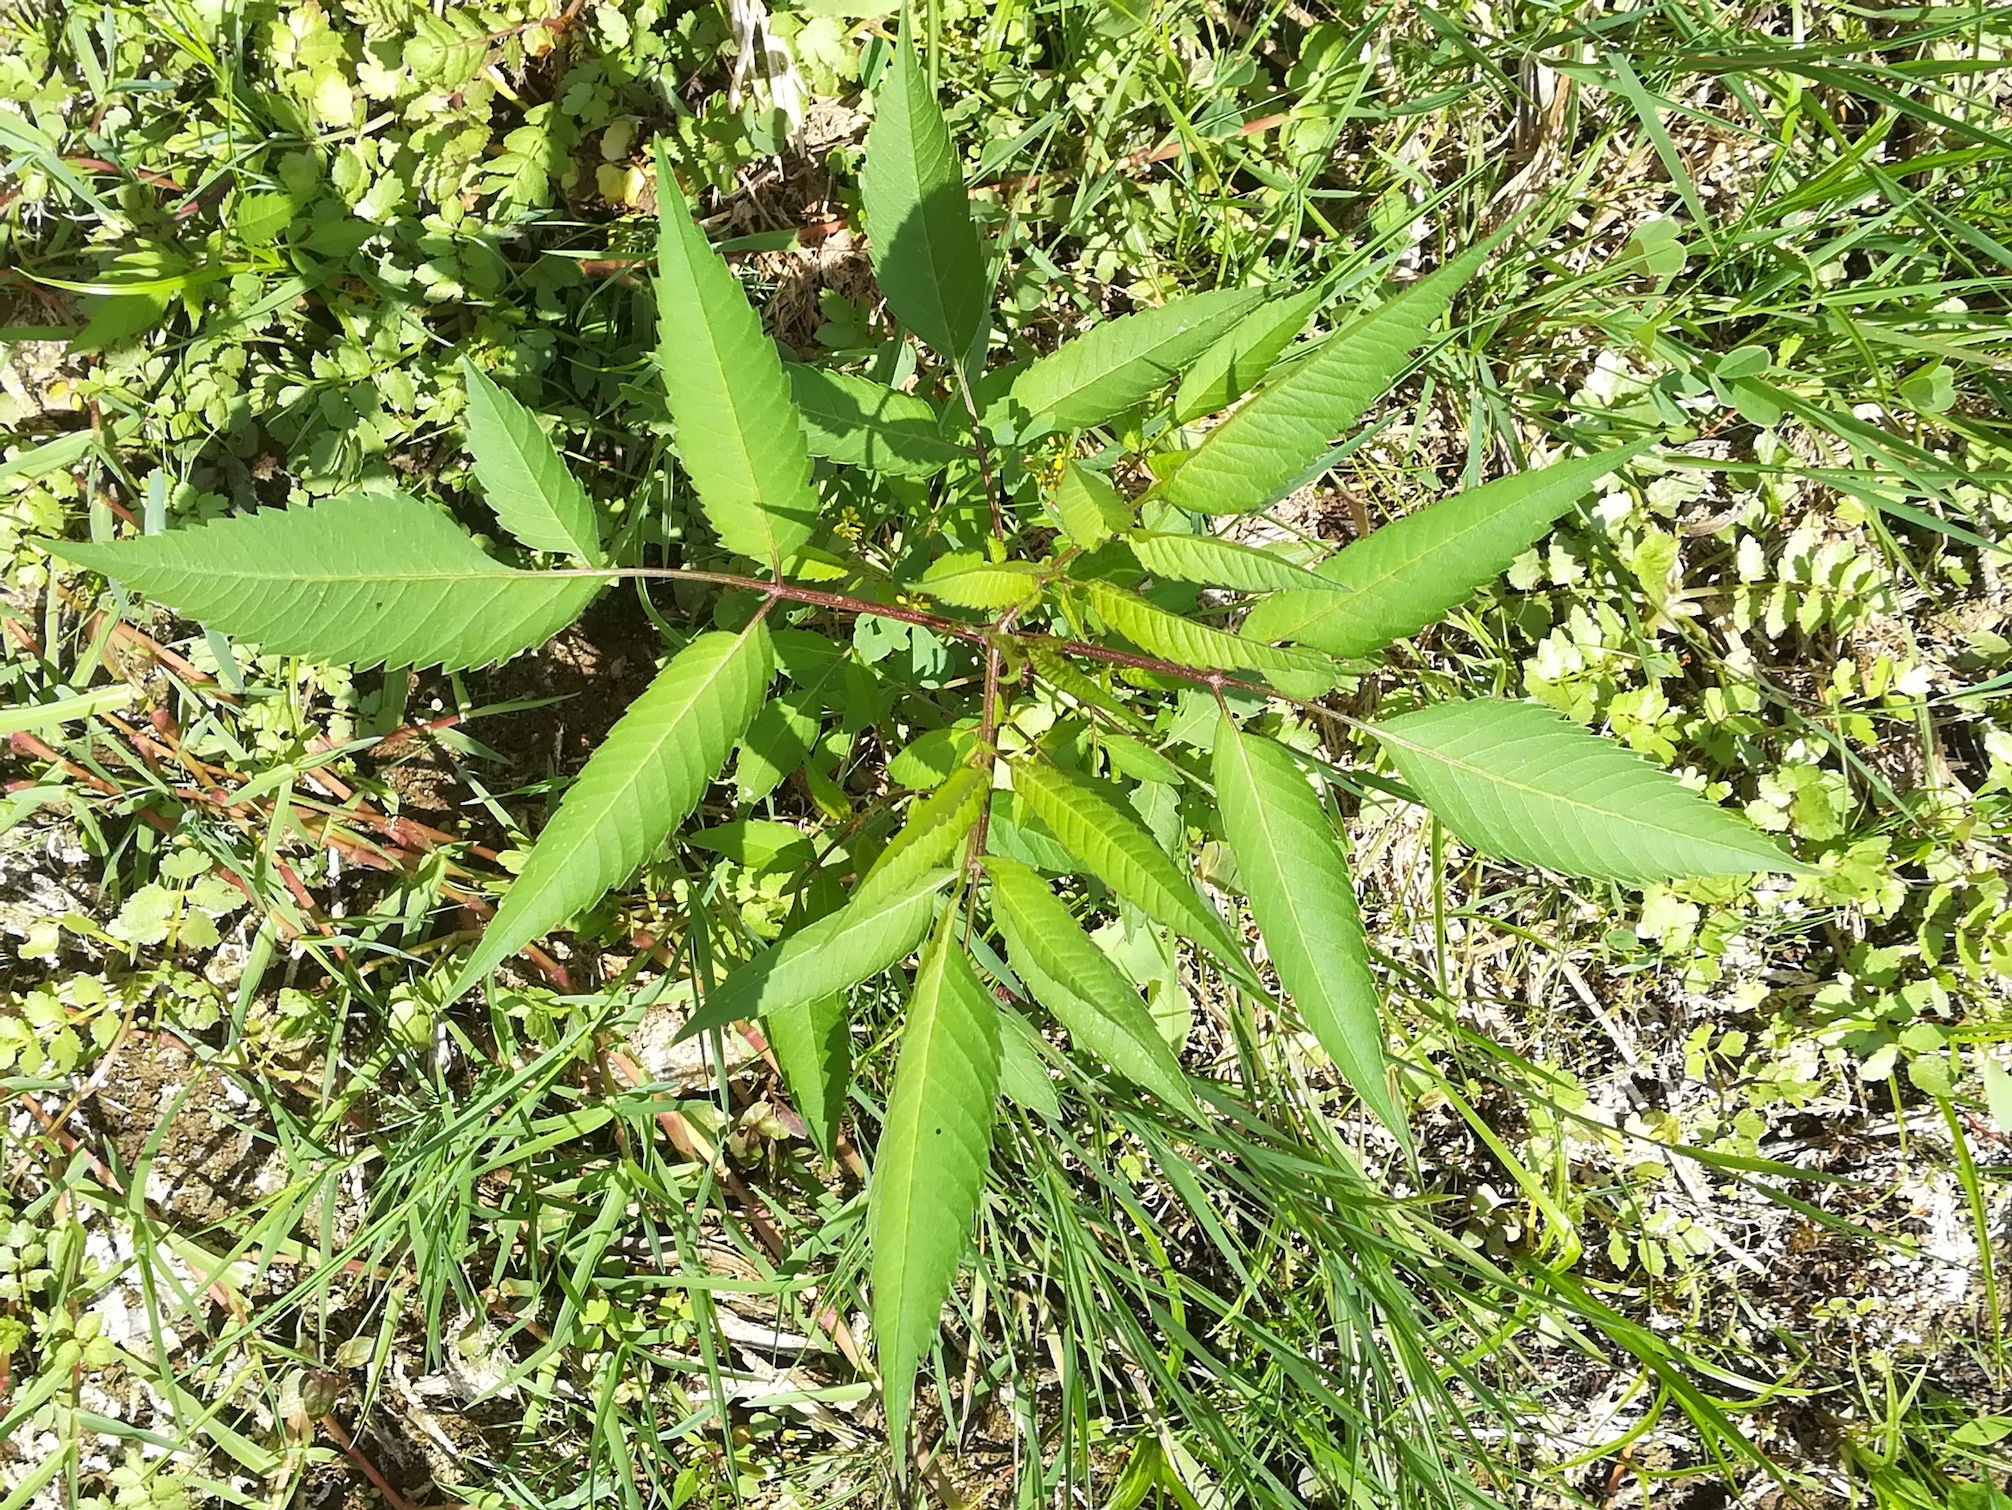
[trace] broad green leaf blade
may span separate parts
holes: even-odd
[[[1319,798],[1289,754],[1271,740],[1244,736],[1230,717],[1222,717],[1215,736],[1213,772],[1222,822],[1255,918],[1278,975],[1311,1030],[1364,1102],[1402,1140],[1409,1141],[1404,1120],[1391,1094],[1385,1062],[1379,998],[1369,965],[1367,945],[1343,849]]]
[[[714,252],[693,220],[659,144],[656,176],[660,203],[657,361],[677,428],[676,446],[710,523],[728,549],[779,569],[810,537],[817,511],[808,447],[778,355],[733,273]]]
[[[999,1092],[1001,1096],[1052,1123],[1060,1120],[1061,1111],[1058,1096],[1040,1054],[1038,1034],[1026,1020],[1001,1001],[998,1006],[1001,1053]]]
[[[473,469],[487,503],[510,534],[530,549],[568,555],[594,567],[604,562],[594,506],[532,413],[465,358],[463,368],[468,404],[466,422]]]
[[[992,774],[989,763],[984,769],[967,765],[953,772],[930,795],[911,807],[907,821],[874,862],[855,893],[855,900],[897,892],[923,874],[954,865],[992,787]]]
[[[618,720],[565,796],[500,905],[452,994],[457,997],[522,947],[562,924],[626,879],[693,810],[767,695],[773,675],[773,650],[768,630],[759,619],[739,635],[715,632],[701,635],[670,661]]]
[[[986,857],[985,869],[992,882],[992,913],[1007,941],[1010,964],[1034,996],[1068,1031],[1075,1042],[1171,1106],[1196,1117],[1201,1114],[1179,1064],[1138,991],[1120,973],[1107,953],[1087,935],[1041,876],[1018,861],[995,855]]]
[[[994,563],[980,551],[954,551],[934,561],[916,583],[916,588],[948,604],[977,609],[999,609],[1029,604],[1041,592],[1038,571],[1031,563],[1016,561]]]
[[[1286,375],[1266,387],[1213,429],[1164,486],[1163,497],[1175,507],[1206,513],[1243,512],[1261,508],[1328,450],[1333,438],[1387,393],[1459,289],[1481,264],[1486,249],[1469,252],[1333,336]]]
[[[1116,532],[1128,528],[1132,521],[1132,508],[1120,496],[1109,478],[1082,466],[1074,460],[1065,460],[1055,487],[1052,500],[1055,512],[1071,542],[1085,550],[1094,550]]]
[[[926,476],[934,474],[969,452],[941,432],[938,415],[927,401],[858,376],[792,363],[784,368],[813,455],[891,475]]]
[[[49,543],[53,554],[107,576],[237,640],[256,642],[264,651],[341,664],[441,665],[453,670],[493,662],[545,641],[576,617],[605,583],[600,577],[519,571],[493,560],[445,513],[404,495],[354,492],[307,506],[232,516],[214,523],[111,544]]]
[[[1140,530],[1128,534],[1126,542],[1140,565],[1154,577],[1250,593],[1300,591],[1316,596],[1332,596],[1340,589],[1323,577],[1270,552],[1214,537]]]
[[[1137,819],[1100,781],[1032,758],[1011,766],[1015,793],[1052,832],[1066,851],[1092,876],[1179,935],[1207,945],[1225,964],[1247,971],[1242,954],[1228,928]]]
[[[877,888],[849,900],[846,905],[796,931],[737,968],[709,994],[678,1034],[679,1040],[738,1021],[762,1019],[769,1013],[845,991],[897,963],[913,950],[937,908],[939,891],[954,873],[946,869],[922,873],[901,886]]]
[[[766,797],[805,761],[819,727],[818,713],[824,704],[820,691],[800,688],[775,699],[760,711],[743,736],[736,766],[737,795],[742,803],[756,802]]]
[[[851,1073],[851,1041],[844,997],[834,994],[803,1004],[770,1012],[763,1020],[763,1032],[796,1106],[821,1156],[828,1161],[833,1157]]]
[[[1616,470],[1651,443],[1644,441],[1491,482],[1408,514],[1347,546],[1316,569],[1328,583],[1323,591],[1288,591],[1255,606],[1241,628],[1246,638],[1297,641],[1341,657],[1362,656],[1428,626],[1502,572],[1603,476]]]
[[[1190,667],[1260,673],[1290,696],[1319,696],[1333,685],[1333,667],[1318,653],[1267,646],[1258,641],[1230,634],[1167,611],[1108,583],[1095,579],[1079,584],[1090,604],[1112,629],[1152,655]]]
[[[1151,733],[1151,726],[1109,690],[1080,671],[1055,651],[1036,645],[1028,649],[1029,662],[1041,679],[1083,707],[1100,709],[1128,727],[1142,733]]]
[[[1181,424],[1224,409],[1261,380],[1279,354],[1290,344],[1329,295],[1323,287],[1269,301],[1246,316],[1200,355],[1183,377],[1174,406],[1175,419]]]
[[[899,319],[942,357],[960,364],[970,355],[986,319],[989,291],[962,173],[951,137],[934,95],[904,33],[874,95],[874,119],[868,133],[860,187],[871,256],[882,293]]]
[[[1778,871],[1807,874],[1810,868],[1790,857],[1744,819],[1713,804],[1636,755],[1537,705],[1487,698],[1439,704],[1370,728],[1419,798],[1463,841],[1486,853],[1573,874],[1638,883],[1692,876]]]
[[[1229,289],[1187,297],[1101,323],[1030,364],[1013,382],[1010,395],[1028,410],[1031,420],[1022,428],[1022,441],[1047,430],[1077,430],[1100,424],[1130,410],[1173,381],[1219,337],[1264,300],[1261,289]]]
[[[988,1164],[1001,1055],[997,1007],[952,936],[958,913],[947,908],[918,970],[868,1190],[868,1232],[872,1269],[874,1331],[890,1440],[904,1461],[915,1370],[938,1330],[940,1312],[968,1243]]]

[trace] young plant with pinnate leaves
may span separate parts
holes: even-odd
[[[1475,487],[1398,519],[1312,565],[1225,536],[1215,523],[1265,511],[1323,465],[1332,444],[1401,377],[1486,255],[1468,251],[1316,344],[1288,353],[1320,297],[1258,288],[1202,294],[1108,320],[1030,363],[991,369],[986,264],[943,116],[906,47],[880,86],[861,187],[870,246],[888,308],[934,361],[911,393],[854,375],[783,363],[727,265],[710,249],[660,154],[659,367],[680,460],[720,558],[651,566],[611,558],[597,509],[530,413],[471,365],[466,378],[473,473],[499,523],[527,550],[564,563],[535,569],[498,560],[430,502],[369,491],[115,543],[50,543],[54,553],[264,650],[357,665],[474,668],[540,645],[622,577],[713,586],[716,625],[679,646],[574,779],[471,954],[450,967],[449,996],[477,989],[503,962],[592,907],[679,834],[735,752],[744,814],[807,761],[827,714],[855,720],[876,694],[851,629],[877,621],[950,659],[908,692],[930,712],[863,813],[827,778],[811,782],[827,819],[826,879],[780,939],[701,982],[685,1035],[758,1021],[814,1138],[829,1151],[848,1100],[852,988],[887,970],[913,982],[868,1185],[874,1328],[891,1439],[906,1444],[914,1382],[962,1260],[990,1158],[993,1104],[1026,1029],[1001,1001],[1023,997],[1084,1051],[1184,1116],[1206,1114],[1140,989],[1085,924],[1114,906],[1187,942],[1228,993],[1296,1012],[1368,1109],[1403,1143],[1406,1120],[1388,1068],[1377,984],[1324,762],[1281,735],[1312,715],[1358,731],[1452,834],[1485,854],[1616,882],[1802,868],[1750,825],[1628,752],[1538,706],[1479,694],[1356,724],[1319,706],[1344,671],[1453,610],[1648,446],[1639,439]],[[1190,831],[1221,840],[1272,969],[1255,964],[1241,931],[1197,881]],[[835,529],[831,495],[848,471],[888,482],[847,496],[897,500],[863,528]],[[1188,421],[1229,409],[1193,443]]]

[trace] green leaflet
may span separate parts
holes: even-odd
[[[900,886],[884,887],[850,898],[845,906],[799,929],[740,966],[708,994],[677,1035],[681,1039],[737,1021],[759,1019],[776,1010],[801,1005],[847,990],[901,960],[916,946],[937,906],[937,894],[955,873],[947,869],[923,873]]]
[[[976,609],[1001,609],[1031,603],[1039,594],[1041,586],[1037,567],[1029,563],[1017,561],[994,563],[980,551],[954,551],[933,561],[915,586],[944,603]]]
[[[762,1020],[765,1038],[787,1085],[796,1108],[822,1157],[829,1161],[833,1156],[851,1074],[851,1039],[843,994],[835,993],[807,1003],[772,1011]]]
[[[1071,542],[1085,550],[1093,550],[1118,531],[1128,528],[1132,521],[1132,509],[1120,496],[1107,476],[1084,467],[1074,460],[1066,460],[1057,481],[1052,500],[1056,514]]]
[[[872,1262],[873,1324],[890,1439],[904,1462],[915,1370],[934,1337],[971,1231],[988,1164],[1001,1055],[997,1007],[952,937],[958,913],[947,907],[918,970],[869,1186],[867,1222]]]
[[[530,549],[572,556],[593,567],[604,563],[595,508],[531,412],[464,358],[463,371],[468,403],[466,423],[474,473],[490,508],[509,533]]]
[[[1002,1002],[997,1005],[1001,1048],[999,1095],[1051,1122],[1059,1122],[1061,1114],[1059,1099],[1041,1055],[1039,1036],[1026,1019]]]
[[[1249,314],[1198,357],[1184,376],[1173,406],[1176,421],[1183,424],[1225,408],[1256,384],[1329,296],[1325,286],[1271,300]]]
[[[657,149],[657,183],[660,200],[657,362],[677,427],[676,446],[710,524],[728,549],[778,569],[809,540],[817,512],[807,445],[777,353],[733,273],[711,248],[693,220],[660,143]]]
[[[1604,475],[1615,470],[1651,443],[1643,441],[1491,482],[1408,514],[1347,546],[1316,569],[1329,584],[1324,591],[1287,591],[1252,608],[1241,633],[1256,640],[1294,640],[1342,657],[1362,656],[1426,627],[1465,600],[1478,587],[1501,573]]]
[[[861,377],[791,362],[784,369],[813,455],[879,472],[917,477],[931,475],[970,452],[942,434],[937,413],[927,401]]]
[[[1091,605],[1111,628],[1150,654],[1190,667],[1258,672],[1291,696],[1317,696],[1333,685],[1333,669],[1322,656],[1308,651],[1276,648],[1218,630],[1160,608],[1109,583],[1094,579],[1078,584]]]
[[[1267,507],[1282,489],[1325,453],[1333,438],[1388,391],[1434,323],[1446,312],[1456,291],[1479,268],[1486,249],[1472,250],[1333,336],[1285,376],[1266,387],[1211,431],[1164,487],[1162,496],[1175,507],[1203,513],[1245,512]]]
[[[1200,1112],[1178,1062],[1137,990],[1122,976],[1108,954],[1088,936],[1046,882],[1026,865],[994,854],[984,860],[992,885],[992,914],[1006,937],[1011,966],[1035,997],[1069,1032],[1073,1040],[1169,1105],[1199,1118]]]
[[[918,65],[905,28],[874,97],[875,116],[868,133],[860,190],[872,260],[883,295],[900,320],[944,358],[961,364],[970,356],[987,319],[988,285],[958,158],[933,92]]]
[[[1228,928],[1137,819],[1101,782],[1045,761],[1029,759],[1011,766],[1015,793],[1049,829],[1085,871],[1180,936],[1199,941],[1235,970],[1249,970]]]
[[[1125,541],[1142,567],[1154,577],[1252,593],[1267,593],[1291,590],[1303,591],[1316,596],[1333,595],[1338,589],[1324,578],[1271,552],[1208,536],[1140,531],[1130,533]]]
[[[896,892],[922,874],[954,864],[993,784],[989,762],[983,769],[967,765],[955,771],[928,796],[912,806],[904,826],[887,845],[856,889],[856,901]]]
[[[887,776],[900,786],[920,790],[935,787],[948,778],[968,757],[976,742],[976,718],[972,717],[918,736],[890,758]]]
[[[574,619],[605,584],[605,578],[519,571],[493,560],[444,512],[401,494],[351,493],[303,507],[260,511],[113,544],[48,543],[52,554],[104,574],[234,638],[254,642],[266,651],[333,663],[465,667],[487,664],[541,643]]]
[[[773,648],[766,626],[759,619],[738,635],[717,632],[701,635],[670,661],[616,723],[565,795],[502,902],[449,997],[459,997],[498,964],[593,903],[631,874],[693,810],[766,697],[773,677]]]
[[[1036,644],[1028,649],[1029,661],[1041,678],[1081,706],[1098,708],[1131,728],[1143,733],[1150,732],[1151,727],[1118,698],[1051,649]]]
[[[1688,876],[1776,871],[1810,873],[1746,820],[1715,805],[1632,753],[1579,727],[1552,710],[1526,703],[1480,698],[1439,704],[1370,728],[1419,798],[1464,841],[1486,853],[1574,874],[1639,883]]]
[[[1030,364],[1013,382],[1010,393],[1032,416],[1020,433],[1023,441],[1048,430],[1077,430],[1100,424],[1129,410],[1174,379],[1215,340],[1264,300],[1261,289],[1232,289],[1176,299],[1159,308],[1143,310],[1103,322]]]
[[[766,797],[803,763],[816,736],[825,699],[819,688],[807,687],[792,690],[763,707],[742,737],[736,768],[737,791],[741,803],[756,802]]]
[[[1312,1031],[1367,1106],[1401,1139],[1409,1141],[1404,1119],[1391,1095],[1385,1064],[1379,998],[1369,966],[1367,946],[1342,846],[1314,789],[1288,753],[1269,739],[1244,736],[1227,714],[1220,719],[1214,742],[1213,774],[1223,825],[1259,928],[1281,982]]]

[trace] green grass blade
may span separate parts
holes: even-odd
[[[404,495],[353,492],[307,506],[235,515],[210,524],[109,544],[49,543],[52,554],[118,581],[240,641],[254,642],[267,652],[358,666],[384,663],[457,669],[491,663],[543,642],[574,619],[605,583],[599,578],[521,571],[494,561],[446,513]]]
[[[1011,396],[1028,410],[1030,418],[1021,433],[1022,441],[1050,430],[1077,430],[1100,424],[1128,411],[1179,377],[1186,367],[1265,298],[1260,289],[1229,289],[1187,297],[1103,322],[1032,363],[1012,384]]]
[[[868,133],[860,190],[873,263],[883,295],[899,319],[945,359],[962,364],[971,353],[986,322],[989,291],[962,173],[945,121],[904,31],[874,97],[875,117]]]
[[[773,646],[766,626],[758,620],[740,634],[703,634],[670,661],[616,723],[567,793],[495,915],[452,994],[458,996],[524,945],[560,925],[628,877],[695,806],[766,698],[773,675]]]
[[[1401,1139],[1408,1141],[1407,1127],[1390,1089],[1385,1059],[1380,1000],[1369,966],[1368,949],[1343,849],[1319,798],[1290,754],[1269,739],[1244,736],[1226,714],[1218,723],[1214,744],[1213,774],[1223,825],[1260,931],[1280,980],[1308,1025],[1367,1106]]]
[[[1455,293],[1479,268],[1488,250],[1474,249],[1333,336],[1285,376],[1265,388],[1211,431],[1164,487],[1164,498],[1176,507],[1204,513],[1245,512],[1265,507],[1278,491],[1326,453],[1334,437],[1387,393],[1435,322],[1445,314]]]
[[[1129,1079],[1181,1111],[1197,1117],[1201,1115],[1180,1066],[1143,999],[1103,949],[1091,940],[1046,882],[1027,866],[1002,856],[988,856],[984,865],[992,884],[992,914],[1006,938],[1012,967],[1040,1003],[1068,1030],[1073,1040]]]
[[[1329,584],[1325,591],[1288,591],[1257,605],[1246,618],[1241,632],[1254,640],[1293,640],[1345,658],[1364,655],[1427,627],[1503,571],[1604,475],[1615,470],[1648,445],[1645,441],[1504,478],[1453,496],[1392,522],[1341,550],[1316,570]]]
[[[677,448],[707,517],[726,548],[778,569],[810,538],[817,511],[807,444],[778,355],[733,273],[711,248],[692,217],[659,143],[656,174],[660,199],[657,361],[677,430]]]
[[[868,1229],[871,1250],[874,1330],[890,1439],[904,1462],[915,1370],[937,1332],[940,1311],[967,1246],[988,1163],[1001,1054],[997,1008],[952,937],[957,909],[948,908],[918,970],[869,1188]]]
[[[902,885],[876,888],[853,896],[845,906],[797,930],[736,969],[709,994],[678,1034],[679,1040],[742,1020],[757,1020],[778,1009],[799,1006],[849,989],[903,959],[922,936],[937,906],[937,894],[955,872],[943,869],[924,872]]]
[[[603,564],[598,522],[592,502],[528,409],[464,358],[463,372],[468,404],[466,423],[474,473],[488,504],[504,527],[527,548],[575,557],[591,567]]]
[[[1480,698],[1437,705],[1370,727],[1415,792],[1463,841],[1487,853],[1574,874],[1638,883],[1688,876],[1780,871],[1805,874],[1811,868],[1793,859],[1744,819],[1715,805],[1632,753],[1537,705]]]

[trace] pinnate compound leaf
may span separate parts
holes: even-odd
[[[1226,964],[1240,970],[1248,969],[1228,928],[1137,819],[1102,782],[1043,760],[1029,759],[1011,767],[1015,793],[1085,871],[1175,933],[1206,945]]]
[[[1647,447],[1646,441],[1500,479],[1433,504],[1379,528],[1322,563],[1316,573],[1327,581],[1325,590],[1284,592],[1254,607],[1241,628],[1246,638],[1296,641],[1344,658],[1364,655],[1429,626],[1503,571],[1599,480]]]
[[[969,452],[942,433],[936,411],[927,401],[862,377],[791,363],[785,369],[812,455],[882,473],[918,477],[934,474]]]
[[[844,996],[835,993],[798,1006],[771,1011],[763,1021],[764,1035],[788,1087],[795,1107],[821,1156],[828,1161],[833,1155],[851,1073],[851,1040]]]
[[[565,795],[483,935],[453,994],[458,996],[525,945],[558,927],[626,879],[693,810],[768,694],[775,667],[770,633],[759,619],[739,634],[716,632],[701,635],[670,661],[620,718]]]
[[[1268,551],[1213,537],[1186,534],[1140,531],[1131,532],[1126,542],[1140,565],[1154,577],[1250,593],[1302,591],[1315,595],[1333,595],[1339,589],[1323,577]]]
[[[874,118],[868,134],[860,187],[871,256],[882,293],[899,319],[940,355],[959,364],[971,353],[986,319],[989,291],[962,173],[946,122],[904,31],[874,96]]]
[[[1048,430],[1077,430],[1100,424],[1128,411],[1173,380],[1226,331],[1264,300],[1260,289],[1230,289],[1190,296],[1103,322],[1031,363],[1012,383],[1011,396],[1028,410],[1031,421],[1021,430],[1023,440]]]
[[[1312,1032],[1365,1103],[1402,1140],[1408,1133],[1387,1081],[1378,993],[1370,970],[1365,935],[1341,843],[1318,796],[1290,755],[1270,739],[1243,735],[1226,715],[1215,734],[1213,772],[1223,825],[1255,918],[1280,980]]]
[[[1485,853],[1577,875],[1639,883],[1695,876],[1773,871],[1807,873],[1809,869],[1740,817],[1721,808],[1627,750],[1584,729],[1554,711],[1531,704],[1483,698],[1443,703],[1371,727],[1414,792],[1460,839]]]
[[[1333,686],[1334,670],[1322,655],[1302,650],[1282,649],[1218,630],[1165,610],[1111,584],[1095,579],[1079,584],[1090,604],[1112,629],[1152,655],[1190,667],[1259,673],[1291,696],[1316,696]]]
[[[1268,301],[1242,319],[1197,358],[1184,376],[1175,401],[1174,418],[1182,424],[1226,408],[1262,379],[1275,359],[1290,344],[1329,295],[1322,287]]]
[[[1132,509],[1120,496],[1107,476],[1084,467],[1074,460],[1066,460],[1057,479],[1052,501],[1056,514],[1071,542],[1085,550],[1093,550],[1117,532],[1128,528],[1132,521]]]
[[[463,368],[468,404],[466,422],[473,471],[490,508],[510,534],[530,549],[572,556],[589,565],[600,566],[604,560],[594,506],[532,413],[465,358]]]
[[[496,562],[444,512],[404,495],[363,492],[332,497],[312,505],[232,516],[210,524],[109,544],[49,543],[53,554],[111,578],[233,638],[256,643],[265,651],[339,664],[471,667],[496,661],[543,642],[573,620],[605,583],[602,578],[521,571]]]
[[[1333,438],[1387,393],[1435,322],[1446,312],[1456,291],[1478,268],[1486,252],[1477,248],[1332,336],[1282,378],[1264,388],[1210,432],[1164,486],[1163,495],[1172,506],[1202,513],[1246,512],[1264,507],[1326,452]]]
[[[1000,609],[1031,603],[1041,590],[1037,569],[1030,563],[1015,561],[995,563],[978,551],[955,551],[935,560],[917,583],[918,588],[945,603],[976,609]]]
[[[712,249],[695,223],[659,144],[656,175],[660,200],[657,362],[677,429],[676,446],[709,522],[729,550],[778,568],[809,540],[817,512],[808,447],[778,355],[733,273]]]
[[[1201,1115],[1179,1064],[1140,993],[1122,976],[1108,954],[1087,935],[1044,879],[1023,863],[995,854],[984,860],[992,885],[992,913],[1006,939],[1011,966],[1039,1002],[1068,1030],[1073,1040],[1129,1079],[1189,1115]]]
[[[958,912],[947,908],[917,972],[868,1191],[868,1234],[871,1253],[873,1327],[890,1439],[904,1458],[916,1368],[937,1332],[941,1308],[950,1291],[970,1234],[988,1165],[1001,1058],[998,1009],[953,936]]]
[[[989,764],[984,769],[967,765],[953,772],[930,795],[913,805],[902,829],[887,844],[857,888],[855,900],[895,893],[923,874],[955,863],[993,785]]]
[[[937,893],[955,874],[949,869],[921,873],[903,884],[854,895],[843,907],[802,927],[738,967],[708,995],[677,1035],[681,1039],[845,991],[905,958],[924,934],[938,905]]]

